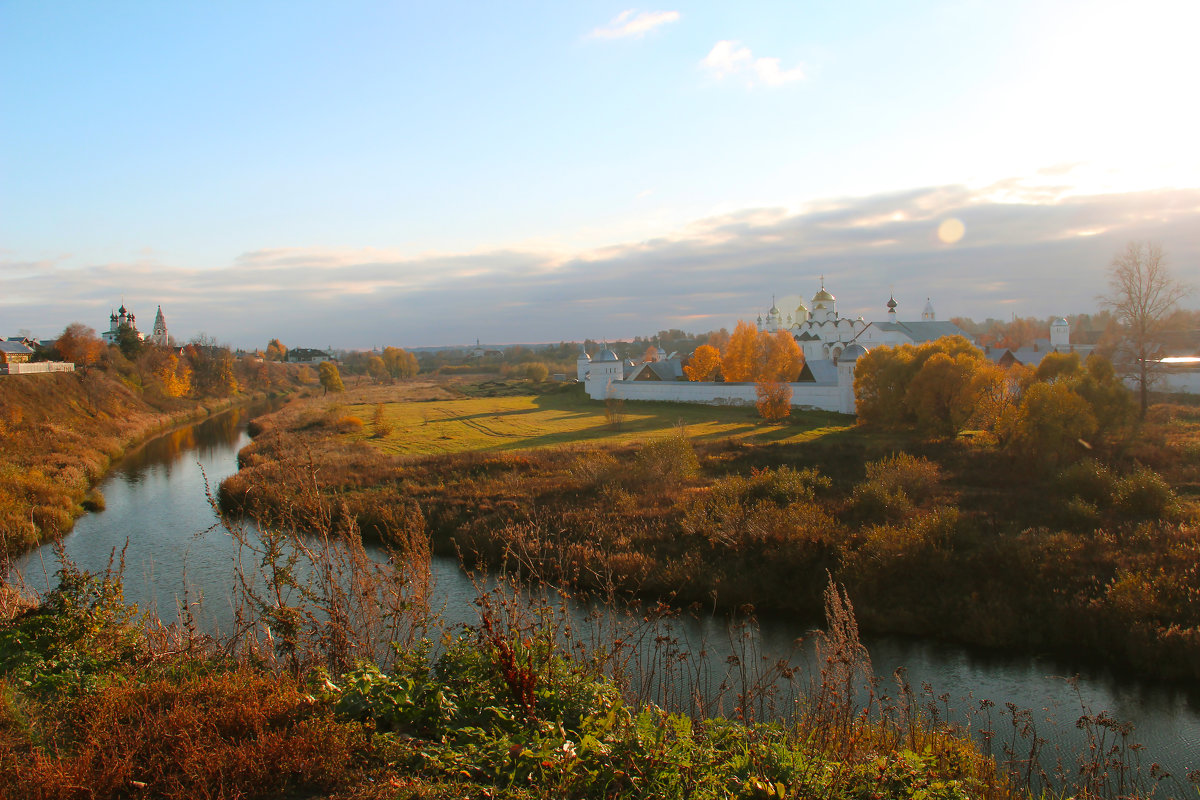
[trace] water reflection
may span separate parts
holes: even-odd
[[[229,628],[236,599],[236,544],[219,528],[205,491],[236,470],[236,452],[249,441],[245,431],[247,420],[264,408],[234,410],[164,434],[124,458],[102,484],[108,510],[81,518],[64,543],[66,555],[86,570],[103,570],[111,553],[130,544],[126,555],[125,598],[144,609],[154,609],[168,622],[175,619],[178,604],[199,602],[200,623],[208,629]],[[1082,746],[1074,724],[1082,713],[1105,710],[1115,719],[1131,721],[1137,726],[1136,738],[1147,746],[1144,765],[1157,760],[1178,777],[1200,766],[1200,701],[1194,689],[1169,688],[1047,659],[979,652],[927,640],[887,637],[867,641],[875,671],[889,692],[895,687],[891,675],[901,667],[914,688],[928,682],[937,694],[947,694],[958,715],[965,716],[983,697],[1031,709],[1039,733],[1066,750]],[[715,663],[707,668],[709,679],[719,680],[726,657],[749,645],[758,658],[775,659],[795,651],[796,639],[806,640],[798,655],[809,654],[808,625],[789,619],[767,619],[747,642],[720,617],[675,622],[669,635],[677,639],[679,649],[707,652]],[[435,580],[434,608],[443,608],[447,623],[475,622],[476,587],[451,560],[435,559],[432,566]],[[23,559],[19,566],[34,585],[50,585],[55,567],[52,551],[46,548]],[[581,625],[600,610],[576,605],[572,613]],[[1073,685],[1064,678],[1078,671],[1085,677]]]

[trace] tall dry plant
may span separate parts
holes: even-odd
[[[297,497],[293,508],[303,510],[261,526],[219,513],[221,530],[231,536],[237,547],[237,592],[233,629],[221,637],[225,650],[284,667],[296,675],[318,666],[334,673],[348,669],[357,661],[372,661],[386,668],[400,651],[425,638],[435,620],[430,607],[431,582],[429,541],[423,529],[407,526],[392,536],[383,558],[373,557],[364,546],[353,514],[321,491],[313,464],[291,468],[286,482]]]

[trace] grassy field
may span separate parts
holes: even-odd
[[[547,389],[522,382],[498,382],[442,384],[420,381],[404,385],[353,390],[344,397],[345,414],[365,421],[365,427],[347,437],[363,440],[385,453],[400,455],[431,455],[472,451],[509,451],[585,443],[625,444],[664,436],[683,426],[694,441],[737,439],[756,444],[801,442],[848,430],[854,426],[853,417],[825,412],[798,412],[791,421],[778,425],[763,424],[754,408],[642,402],[627,402],[613,417],[603,402],[590,400],[579,385],[554,386],[544,393],[534,394],[535,389]],[[371,422],[377,405],[382,405],[384,415],[393,430],[385,437],[377,437]]]

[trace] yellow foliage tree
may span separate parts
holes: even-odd
[[[757,396],[756,407],[761,418],[769,422],[779,422],[790,415],[792,389],[788,383],[771,380],[761,380],[756,385],[756,392]]]
[[[687,365],[683,367],[684,372],[689,381],[711,381],[722,364],[721,355],[717,348],[706,344],[697,347]]]
[[[783,329],[773,333],[761,332],[760,337],[761,365],[758,380],[788,383],[796,380],[803,365],[803,356],[798,344],[792,335]]]
[[[389,374],[393,378],[408,378],[415,377],[419,371],[418,361],[414,354],[397,347],[388,346],[383,350],[382,358]]]
[[[1035,383],[1026,389],[1018,406],[1010,410],[999,423],[997,432],[1013,452],[1027,460],[1031,466],[1052,469],[1080,454],[1085,447],[1083,443],[1097,431],[1097,421],[1088,402],[1063,381],[1049,383]]]
[[[171,353],[165,358],[157,371],[156,375],[162,387],[163,394],[168,397],[183,397],[191,391],[191,383],[192,371],[186,362],[181,362],[175,354]]]
[[[753,324],[743,321],[739,321],[725,348],[722,357],[722,373],[728,382],[743,382],[755,380],[759,370],[758,365],[760,361],[760,340],[759,333]]]
[[[905,402],[920,428],[932,433],[943,435],[954,435],[963,428],[974,412],[976,401],[975,391],[979,386],[973,379],[976,371],[985,362],[966,354],[952,356],[938,351],[928,358],[912,379],[905,394]]]
[[[324,387],[326,393],[331,391],[336,393],[344,391],[345,387],[341,378],[337,365],[332,362],[327,361],[319,364],[318,371],[320,384]]]

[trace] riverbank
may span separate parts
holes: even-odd
[[[1030,796],[1021,766],[1000,766],[962,730],[938,716],[936,700],[911,693],[888,700],[879,695],[870,714],[855,690],[869,685],[870,668],[844,599],[830,589],[828,632],[821,637],[825,665],[800,698],[776,692],[795,677],[752,662],[742,666],[742,678],[705,695],[686,683],[673,689],[699,707],[692,715],[670,713],[615,677],[637,653],[629,648],[647,633],[639,627],[585,639],[555,611],[502,588],[479,595],[480,622],[445,638],[434,655],[426,638],[437,633],[421,591],[424,563],[417,553],[393,565],[373,564],[352,547],[330,549],[321,537],[304,547],[299,570],[281,551],[250,569],[282,586],[305,589],[285,605],[246,595],[245,628],[216,642],[183,625],[164,628],[123,605],[120,574],[84,574],[64,564],[59,585],[33,611],[11,610],[0,617],[0,798],[73,798],[85,786],[89,797],[344,798],[658,798],[791,797],[998,798]],[[395,644],[378,663],[362,654],[380,651],[373,635],[382,629]],[[723,693],[737,700],[732,717],[712,715]],[[655,664],[670,652],[669,642],[642,656]],[[352,573],[356,601],[348,604],[341,588]],[[361,603],[363,598],[397,598],[383,607]]]
[[[786,426],[733,425],[760,437],[692,439],[667,424],[674,407],[628,405],[622,413],[647,427],[639,443],[625,439],[605,447],[603,431],[621,433],[602,404],[572,403],[561,391],[535,398],[530,410],[458,406],[436,436],[403,427],[381,436],[360,421],[382,406],[381,432],[392,419],[418,415],[437,424],[449,401],[407,388],[386,404],[379,393],[293,407],[264,421],[259,437],[242,455],[243,470],[221,484],[222,505],[267,520],[299,525],[319,507],[337,509],[343,530],[354,526],[370,537],[407,539],[424,527],[438,548],[492,564],[505,562],[535,578],[584,590],[730,609],[752,606],[759,611],[816,619],[827,575],[847,587],[867,631],[911,634],[1012,651],[1067,654],[1150,676],[1193,682],[1200,678],[1200,535],[1195,518],[1200,487],[1200,409],[1159,406],[1134,443],[1051,475],[1025,468],[998,451],[963,441],[931,442],[800,418]],[[436,456],[393,456],[396,438],[454,449],[453,425],[472,438],[489,431],[493,452],[466,451]],[[561,444],[562,432],[531,428],[505,437],[502,425],[527,424],[546,408],[561,412],[591,443]],[[521,443],[548,441],[557,446],[525,449]],[[737,410],[711,409],[716,420]]]
[[[103,508],[104,499],[94,487],[113,464],[130,448],[170,428],[266,396],[259,392],[212,398],[150,398],[104,370],[95,369],[71,373],[4,377],[0,382],[0,553],[11,557],[66,534],[83,511]]]
[[[97,669],[93,651],[24,629],[9,637],[0,621],[0,741],[0,762],[8,763],[14,794],[33,786],[89,785],[97,797],[151,795],[222,796],[208,781],[220,770],[222,791],[239,796],[413,797],[666,796],[765,796],[768,776],[789,796],[863,797],[867,791],[892,796],[1007,796],[1023,796],[1028,754],[1037,749],[1054,785],[1087,787],[1088,797],[1106,794],[1096,785],[1099,721],[1076,734],[1075,719],[1090,708],[1108,710],[1137,725],[1122,768],[1134,771],[1132,741],[1142,743],[1142,778],[1151,757],[1180,777],[1192,761],[1177,742],[1144,738],[1147,731],[1175,730],[1191,740],[1195,717],[1136,713],[1085,677],[1078,699],[1032,663],[986,677],[961,653],[930,664],[926,648],[895,650],[885,642],[868,644],[877,686],[875,708],[895,708],[894,727],[835,726],[850,738],[834,739],[808,712],[821,694],[823,656],[794,650],[793,638],[809,628],[796,620],[748,628],[672,615],[645,623],[647,609],[570,603],[545,610],[486,595],[448,559],[429,558],[434,584],[427,597],[421,579],[375,594],[358,577],[386,563],[423,576],[422,557],[391,558],[371,547],[366,571],[356,569],[352,602],[313,608],[321,592],[293,591],[286,605],[245,595],[249,587],[277,585],[268,572],[244,582],[235,569],[279,566],[284,588],[305,577],[325,582],[330,562],[306,537],[300,565],[263,556],[288,553],[247,530],[247,553],[223,529],[195,538],[214,521],[203,499],[205,480],[233,474],[247,414],[242,410],[176,429],[123,460],[104,482],[110,509],[85,521],[65,543],[67,557],[100,574],[125,544],[125,598],[145,609],[186,611],[172,632],[150,619],[152,643],[137,666]],[[556,689],[561,671],[537,663],[536,719],[516,718],[517,736],[484,713],[476,726],[474,698],[512,715],[503,663],[480,637],[480,603],[489,604],[493,630],[510,630],[515,648],[550,640],[572,651],[569,671],[595,671],[601,666],[571,642],[601,651],[620,681],[599,686],[622,686],[621,704],[638,722],[609,737],[563,719],[564,735],[549,742],[543,730],[568,701]],[[409,634],[413,624],[379,625],[365,597],[394,597],[396,610],[443,609],[425,631],[457,631],[463,622],[473,626],[464,650],[447,659],[425,656]],[[36,645],[56,654],[40,661],[59,698],[78,674],[91,697],[42,709],[25,681],[32,658],[8,662],[5,645]],[[984,696],[1037,710],[1065,701],[1057,733],[1038,717],[1037,728],[1011,742],[1006,704],[970,713]],[[365,651],[386,654],[378,668],[291,673],[291,653],[302,666],[325,660],[321,646],[358,660]],[[968,730],[986,734],[971,751],[998,759],[974,775],[954,767]],[[195,630],[261,638],[247,663],[229,637],[205,646]],[[357,644],[323,624],[335,617],[383,634]],[[908,666],[908,682],[938,687],[901,696],[890,676],[897,665]],[[107,603],[93,602],[85,626],[63,621],[60,629],[96,633]],[[38,631],[58,630],[64,604],[45,603]],[[441,728],[416,730],[419,720],[443,719],[449,702],[461,711]],[[210,626],[215,608],[229,604],[238,624]],[[54,574],[57,559],[45,552],[32,563],[38,574]],[[582,757],[542,766],[544,756],[564,747]],[[611,759],[581,743],[590,734],[616,751]],[[514,783],[508,771],[528,768],[537,783]],[[529,747],[523,758],[502,747],[506,742]],[[380,642],[401,641],[400,659]],[[529,650],[514,649],[517,665],[528,662]],[[359,718],[363,698],[377,710]],[[661,708],[688,712],[689,719],[664,713]],[[1123,774],[1126,785],[1152,788]],[[937,751],[948,763],[930,767]],[[872,777],[882,764],[890,777]],[[342,734],[359,744],[343,748]],[[906,719],[918,726],[915,742]]]

